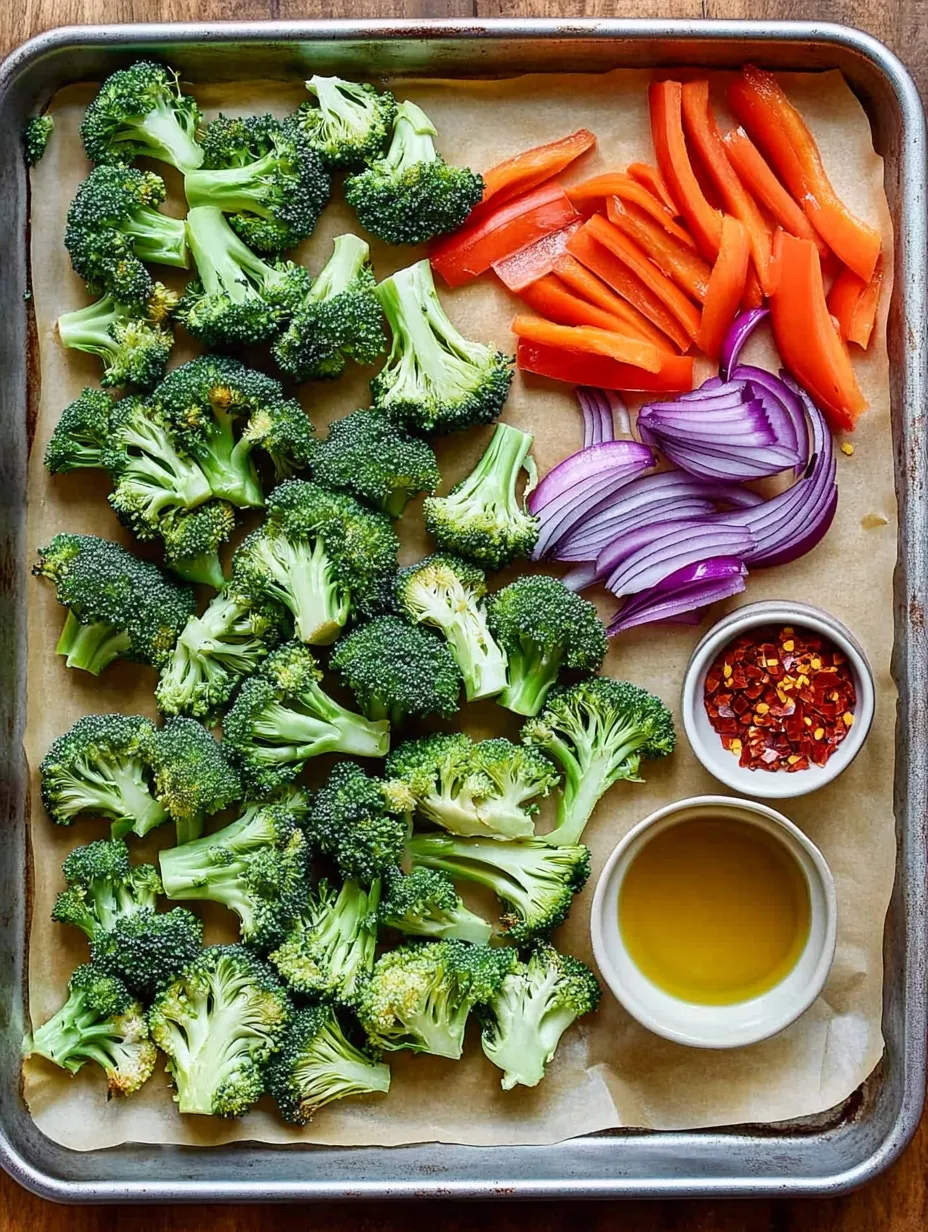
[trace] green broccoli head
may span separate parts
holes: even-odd
[[[261,258],[233,230],[221,209],[214,206],[198,206],[187,211],[186,235],[199,277],[189,281],[176,315],[191,334],[209,349],[260,344],[277,334],[304,301],[310,282],[308,271],[295,263],[271,257]]]
[[[199,108],[194,98],[180,91],[177,72],[167,67],[150,61],[139,61],[126,69],[116,71],[106,79],[85,114],[80,131],[87,157],[94,163],[129,165],[139,157],[149,157],[168,163],[183,173],[194,171],[203,161],[203,152],[197,142],[197,131],[201,120]]]
[[[493,422],[500,414],[512,381],[512,359],[492,347],[464,338],[448,318],[436,292],[429,262],[425,259],[378,283],[377,295],[393,336],[386,363],[370,384],[375,406],[409,427],[427,434],[445,433]]]
[[[517,958],[512,948],[471,945],[457,940],[404,944],[380,956],[363,991],[357,1014],[374,1047],[386,1050],[408,1050],[457,1059],[462,1055],[465,1029],[471,1009],[492,999]]]
[[[397,869],[386,874],[384,895],[378,912],[382,924],[407,935],[433,939],[455,939],[481,945],[489,944],[493,930],[489,922],[467,908],[450,879],[441,872],[419,866],[407,875]]]
[[[227,118],[221,114],[205,128],[202,140],[203,166],[186,174],[183,187],[190,207],[214,207],[231,216],[231,227],[247,245],[258,252],[273,253],[292,247],[310,235],[331,192],[331,180],[318,153],[306,139],[299,126],[288,120],[279,120],[269,114]]]
[[[200,951],[203,941],[203,923],[195,914],[180,907],[167,912],[158,912],[152,907],[145,907],[129,915],[119,916],[109,931],[98,931],[91,940],[91,957],[95,966],[118,976],[134,995],[147,1002],[174,978]]]
[[[593,972],[580,960],[560,953],[547,943],[536,943],[526,961],[517,963],[506,976],[494,997],[478,1011],[482,1024],[482,1045],[484,1053],[503,1073],[501,1084],[505,1091],[517,1085],[536,1086],[545,1075],[545,1067],[553,1058],[561,1037],[576,1019],[597,1009],[602,991]]]
[[[491,634],[483,601],[486,590],[485,575],[480,568],[449,553],[438,553],[398,571],[395,586],[396,603],[400,612],[413,623],[434,627],[444,635],[462,674],[467,700],[475,700],[500,694],[506,683],[506,656]]]
[[[25,161],[29,167],[34,167],[42,159],[55,126],[54,118],[47,114],[31,118],[23,128],[23,142]]]
[[[266,524],[247,537],[234,556],[230,591],[252,601],[261,599],[283,604],[293,615],[298,639],[315,646],[332,643],[354,610],[363,615],[380,604],[388,580],[395,570],[398,540],[388,516],[371,511],[345,493],[333,493],[312,482],[294,480],[282,483],[268,498]]]
[[[95,1061],[105,1072],[109,1096],[124,1096],[136,1092],[152,1074],[157,1060],[156,1049],[151,1039],[143,1008],[132,996],[121,980],[90,963],[76,968],[69,982],[67,1000],[51,1018],[24,1039],[22,1049],[24,1057],[41,1056],[73,1074],[89,1061]]]
[[[69,611],[56,651],[66,657],[67,665],[97,675],[115,659],[124,658],[159,668],[164,665],[196,602],[190,588],[168,580],[154,564],[141,561],[119,545],[93,536],[61,533],[40,550],[33,572],[54,582],[58,602]]]
[[[571,846],[577,843],[599,799],[617,780],[638,781],[641,760],[660,758],[671,754],[676,743],[672,715],[661,700],[632,683],[597,676],[570,687],[552,689],[546,707],[522,728],[523,741],[546,752],[564,772],[564,786],[558,809],[557,827],[544,838],[548,843]]]
[[[100,299],[84,308],[63,314],[57,321],[58,334],[63,347],[98,356],[103,362],[101,385],[105,388],[129,388],[144,391],[150,390],[162,379],[174,340],[173,333],[164,325],[165,316],[154,321],[149,314],[149,306],[124,306],[107,293]],[[174,297],[175,305],[179,297],[157,282],[150,298],[161,313]]]
[[[122,840],[101,840],[71,850],[62,866],[67,888],[58,894],[52,913],[53,920],[80,928],[90,940],[113,929],[119,921],[142,912],[152,912],[162,891],[157,869],[149,864],[131,865],[127,846]]]
[[[392,812],[379,782],[369,777],[354,763],[340,762],[332,770],[327,783],[317,794],[305,824],[305,831],[310,844],[333,858],[341,877],[368,883],[396,866],[402,856],[407,833],[406,821]]]
[[[266,1078],[268,1091],[273,1095],[284,1118],[295,1125],[306,1125],[320,1107],[345,1097],[388,1092],[390,1084],[390,1070],[386,1064],[372,1060],[348,1040],[332,1008],[322,1003],[299,1011],[287,1029],[281,1049],[269,1062]]]
[[[379,91],[369,84],[351,82],[338,78],[315,75],[304,84],[315,100],[301,105],[293,117],[293,122],[300,128],[306,139],[330,167],[359,170],[383,156],[392,130],[396,111],[396,101],[390,91]]]
[[[397,105],[390,144],[386,154],[345,182],[345,196],[365,230],[390,244],[417,244],[456,230],[483,197],[483,178],[469,169],[448,165],[434,147],[433,137],[438,133],[426,114],[413,103],[406,101]]]
[[[450,650],[439,637],[396,616],[378,616],[342,637],[333,649],[329,665],[339,672],[355,696],[364,714],[371,720],[385,719],[395,728],[411,717],[435,714],[447,717],[458,709],[461,684],[461,673]]]
[[[191,718],[176,716],[168,719],[162,728],[156,729],[150,739],[150,762],[154,776],[156,795],[176,825],[178,844],[187,843],[201,834],[205,817],[222,810],[242,798],[242,784],[226,750],[203,725]]]
[[[376,410],[361,409],[332,423],[327,438],[318,445],[312,464],[314,477],[322,486],[346,491],[394,518],[400,517],[410,499],[421,493],[434,493],[441,479],[434,451],[426,442],[411,436],[384,414]]]
[[[230,1118],[244,1115],[265,1090],[264,1071],[270,1057],[280,1049],[293,1012],[285,990],[270,967],[242,945],[224,945],[204,949],[155,1000],[149,1016],[153,1041],[168,1055],[168,1065],[176,1090],[175,1099],[182,1114],[215,1115]]]
[[[171,511],[162,518],[157,528],[163,540],[166,566],[184,580],[222,590],[226,581],[218,551],[229,539],[236,525],[234,508],[229,502],[213,499],[192,510],[179,509]]]
[[[105,469],[105,460],[109,446],[114,407],[112,396],[102,389],[85,388],[77,398],[65,407],[47,445],[44,460],[47,469],[55,475],[77,469]]]
[[[96,167],[81,185],[69,209],[64,240],[75,271],[94,293],[108,293],[121,304],[143,312],[155,291],[155,283],[142,262],[149,262],[182,268],[189,267],[185,221],[161,213],[157,208],[165,198],[165,184],[156,174],[125,167],[101,165]]]
[[[594,605],[567,588],[559,579],[546,575],[526,575],[492,595],[488,603],[488,625],[507,657],[507,685],[498,699],[500,704],[519,714],[533,717],[541,710],[562,668],[593,674],[601,668],[607,649],[605,630]]]

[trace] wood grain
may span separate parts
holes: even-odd
[[[308,1217],[305,1207],[228,1207],[62,1208],[35,1199],[0,1174],[0,1232],[206,1232],[291,1232],[311,1226],[315,1232],[418,1232],[438,1220],[444,1232],[515,1232],[530,1223],[533,1232],[571,1232],[579,1226],[586,1232],[925,1232],[928,1225],[928,1127],[924,1122],[911,1147],[892,1169],[865,1189],[840,1199],[821,1201],[591,1203],[500,1204],[494,1207],[445,1204],[438,1208],[402,1204],[314,1208]],[[884,41],[904,59],[924,92],[928,89],[928,0],[681,0],[499,0],[249,0],[0,0],[0,56],[34,34],[61,24],[105,22],[380,17],[654,16],[830,20],[858,26]]]

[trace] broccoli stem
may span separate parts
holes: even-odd
[[[569,1010],[545,1012],[557,986],[557,973],[549,973],[543,982],[525,996],[509,994],[505,982],[492,1007],[498,1023],[491,1049],[484,1048],[494,1065],[504,1071],[501,1085],[503,1090],[510,1090],[517,1085],[536,1087],[545,1076],[545,1066],[554,1054],[548,1051],[551,1039],[556,1042],[577,1016]]]
[[[272,151],[245,166],[211,170],[198,170],[185,175],[184,190],[190,207],[215,207],[226,213],[249,212],[265,219],[275,219],[275,212],[268,207],[266,199],[268,177],[273,174],[279,162],[279,153]]]
[[[475,610],[462,613],[445,626],[444,630],[462,673],[467,701],[471,701],[498,695],[506,685],[507,675],[506,656],[491,635],[484,616]]]
[[[450,505],[466,509],[470,506],[478,510],[482,507],[493,506],[509,509],[518,509],[517,483],[523,466],[528,470],[530,487],[535,476],[534,461],[528,457],[533,440],[533,436],[507,424],[498,424],[489,445],[474,469],[453,491],[447,499]]]
[[[167,562],[171,571],[181,578],[192,583],[209,586],[218,591],[222,589],[226,582],[218,552],[213,551],[187,557],[173,558]]]
[[[148,508],[150,516],[156,517],[166,509],[179,506],[185,509],[193,509],[212,497],[213,491],[202,467],[192,460],[184,458],[174,448],[168,433],[142,415],[136,415],[121,436],[121,442],[127,450],[134,449],[139,453],[129,455],[130,459],[125,471],[130,479],[135,476],[149,480],[156,491],[151,495]]]
[[[350,609],[348,594],[335,581],[333,569],[321,537],[317,536],[313,541],[311,550],[278,536],[267,541],[263,557],[271,584],[268,588],[272,598],[285,605],[294,617],[297,635],[305,644],[328,645],[334,642],[347,620]]]
[[[111,662],[130,653],[131,641],[128,632],[105,623],[82,624],[70,609],[56,647],[56,654],[66,656],[67,667],[84,670],[97,677]]]
[[[185,175],[199,168],[203,160],[203,150],[178,121],[174,109],[163,101],[158,101],[142,119],[133,122],[131,132],[131,142],[145,145],[149,156],[172,165]]]
[[[487,945],[492,937],[493,929],[490,923],[463,905],[449,910],[427,908],[423,914],[417,915],[410,914],[401,918],[387,918],[386,924],[408,935],[442,939],[456,939],[478,945]]]
[[[368,260],[370,251],[367,243],[353,233],[346,233],[335,238],[331,257],[312,283],[307,299],[311,301],[320,301],[330,299],[343,292],[356,280]]]
[[[253,284],[272,285],[279,277],[274,269],[256,255],[230,227],[221,210],[213,206],[200,206],[189,210],[186,221],[187,239],[205,292],[209,295],[227,295],[233,304],[242,304],[249,300],[261,298]]]
[[[285,705],[276,703],[261,713],[254,726],[257,738],[293,746],[288,760],[302,761],[320,753],[330,751],[362,757],[384,757],[389,749],[389,729],[382,723],[373,722],[338,705],[316,686],[306,702],[294,697]]]
[[[326,119],[330,124],[333,117],[337,118],[343,129],[345,135],[362,132],[367,128],[370,103],[362,88],[354,83],[345,81],[337,77],[326,77],[315,75],[305,82],[306,89],[318,100],[320,107],[326,114]]]
[[[116,353],[117,345],[110,332],[111,327],[119,322],[123,315],[113,297],[107,294],[97,301],[83,308],[61,315],[57,322],[59,338],[63,346],[100,356],[106,360]]]
[[[106,1069],[112,1064],[108,1049],[98,1046],[97,1041],[112,1041],[112,1025],[108,1022],[99,1023],[95,1012],[84,1008],[84,995],[72,993],[68,1000],[54,1016],[36,1030],[23,1047],[27,1055],[40,1055],[72,1073],[76,1073],[88,1060],[94,1060]]]
[[[532,717],[538,714],[544,705],[550,690],[556,682],[563,660],[563,646],[559,645],[551,651],[543,651],[534,643],[522,645],[518,651],[510,650],[508,654],[508,683],[498,698],[499,704],[517,714]]]
[[[415,104],[407,100],[397,106],[392,140],[384,161],[390,170],[400,174],[418,164],[434,162],[437,157],[433,139],[437,131],[428,116]]]
[[[570,749],[565,742],[557,738],[549,743],[548,750],[565,771],[564,787],[558,803],[557,824],[552,831],[539,837],[552,846],[573,846],[580,842],[584,829],[599,800],[616,779],[615,768],[632,759],[632,773],[619,776],[634,781],[637,769],[635,755],[643,742],[642,736],[634,728],[624,732],[614,731],[609,733],[609,748],[597,753],[591,748],[579,748],[579,756]]]
[[[189,268],[189,253],[187,243],[187,232],[184,220],[171,217],[148,207],[143,206],[136,209],[121,229],[131,238],[134,253],[141,260],[185,269]]]

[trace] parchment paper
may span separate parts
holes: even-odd
[[[892,630],[891,586],[896,532],[885,337],[886,286],[875,344],[856,366],[871,407],[854,436],[855,456],[839,455],[840,506],[824,545],[791,566],[751,575],[743,601],[782,597],[819,603],[847,622],[867,648],[877,681],[877,712],[870,738],[854,765],[831,787],[782,807],[821,847],[836,877],[840,915],[836,962],[823,995],[798,1022],[769,1042],[729,1052],[694,1051],[659,1039],[632,1021],[607,992],[600,1013],[568,1032],[541,1086],[502,1093],[497,1070],[483,1057],[473,1023],[462,1062],[395,1054],[390,1096],[335,1104],[302,1131],[284,1126],[268,1098],[239,1123],[176,1115],[162,1067],[138,1096],[107,1104],[101,1075],[91,1065],[73,1079],[39,1060],[25,1066],[25,1097],[42,1132],[74,1149],[102,1148],[124,1142],[211,1144],[241,1139],[355,1145],[437,1141],[502,1145],[545,1143],[622,1125],[668,1129],[789,1119],[826,1110],[850,1095],[881,1057],[881,935],[895,864],[892,804],[894,690],[889,671]],[[76,131],[91,90],[74,87],[55,98],[56,132],[33,178],[32,260],[42,379],[40,410],[30,469],[28,540],[31,553],[60,529],[91,532],[128,541],[105,503],[106,482],[77,473],[51,480],[41,464],[45,444],[63,406],[99,376],[95,360],[62,350],[53,333],[56,316],[87,301],[61,243],[67,205],[86,170]],[[622,72],[603,76],[533,76],[501,82],[398,82],[397,91],[418,101],[436,121],[448,158],[483,170],[509,154],[585,125],[598,135],[598,148],[572,178],[652,157],[646,106],[646,73]],[[53,653],[62,618],[50,585],[30,579],[27,755],[34,771],[52,740],[84,712],[115,710],[153,714],[154,673],[134,665],[114,664],[99,681],[67,668]],[[838,73],[784,78],[815,133],[836,188],[857,213],[881,226],[887,248],[892,242],[882,185],[882,162],[873,152],[867,119]],[[58,829],[44,816],[34,772],[32,810],[35,898],[29,958],[30,1013],[40,1023],[60,1004],[68,974],[87,954],[80,934],[48,921],[63,857],[72,846],[107,834],[101,823]],[[638,819],[672,799],[721,789],[692,757],[679,724],[680,746],[672,759],[646,767],[646,784],[617,786],[601,803],[585,834],[593,853],[593,877],[555,940],[562,948],[592,962],[587,928],[592,887],[609,850]],[[683,671],[701,631],[667,626],[634,631],[613,642],[605,670],[648,687],[677,709]],[[503,418],[535,433],[534,450],[541,474],[581,444],[580,419],[569,390],[518,374]],[[443,297],[464,332],[514,350],[508,326],[516,304],[490,277]],[[208,111],[291,110],[304,96],[301,88],[255,83],[196,91]],[[366,374],[355,370],[333,386],[305,386],[300,395],[318,427],[368,401]],[[442,472],[447,485],[469,471],[491,435],[488,429],[437,442]],[[301,257],[318,270],[333,236],[356,225],[337,195]],[[517,733],[517,720],[490,702],[466,709],[466,726],[475,735]],[[414,559],[428,548],[416,514],[404,518],[404,559]],[[210,941],[233,939],[232,919],[218,908],[204,910]],[[380,276],[420,255],[374,246],[375,267]],[[173,840],[167,827],[136,847],[146,857]],[[748,359],[768,361],[769,343],[754,341]],[[171,179],[175,211],[181,212],[178,181]]]

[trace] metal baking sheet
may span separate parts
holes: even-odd
[[[15,51],[0,68],[0,365],[4,377],[0,409],[0,809],[0,1000],[0,1163],[16,1180],[43,1197],[64,1202],[241,1201],[434,1197],[666,1197],[836,1194],[869,1180],[898,1156],[918,1126],[925,1086],[928,817],[926,749],[928,543],[926,537],[928,450],[923,411],[928,395],[926,300],[926,163],[924,115],[913,81],[885,47],[857,30],[829,24],[630,20],[227,23],[70,27],[40,35]],[[875,147],[885,160],[887,193],[895,231],[895,283],[889,318],[893,442],[899,510],[899,561],[896,572],[894,673],[899,689],[895,790],[897,876],[885,930],[884,1057],[878,1070],[852,1098],[830,1112],[798,1123],[671,1133],[619,1130],[549,1146],[489,1148],[434,1144],[387,1148],[278,1147],[244,1143],[209,1149],[125,1145],[105,1151],[73,1153],[40,1134],[20,1097],[19,1043],[23,1033],[26,941],[30,915],[27,775],[21,745],[25,711],[25,468],[37,382],[28,298],[28,186],[19,144],[22,123],[66,83],[100,78],[142,54],[169,57],[190,81],[305,77],[308,69],[325,72],[470,76],[680,65],[735,68],[747,60],[783,70],[841,69],[871,117]]]

